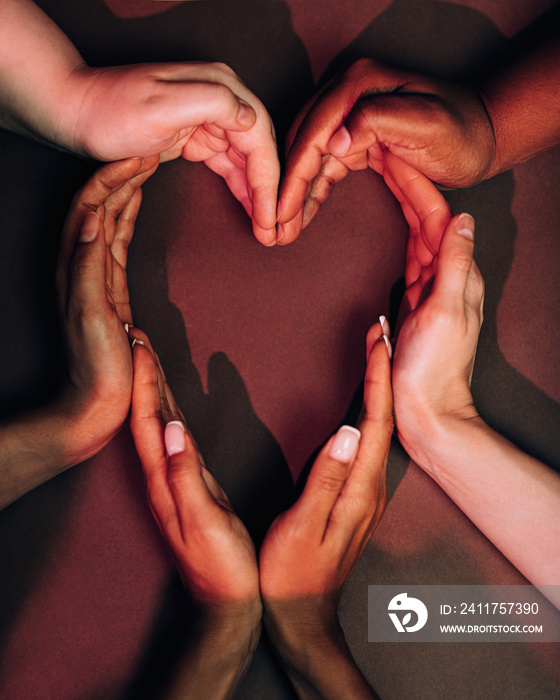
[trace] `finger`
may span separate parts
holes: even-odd
[[[128,250],[134,231],[134,226],[142,198],[141,190],[137,189],[128,204],[120,214],[117,223],[112,245],[107,246],[107,287],[115,305],[118,315],[123,322],[132,323],[132,319],[126,270]]]
[[[433,255],[438,251],[441,237],[452,216],[451,208],[443,196],[431,181],[410,165],[390,152],[384,151],[384,158],[385,167],[400,192],[399,201],[407,203],[411,208],[418,219],[418,224],[423,241],[428,251]]]
[[[104,313],[107,307],[106,284],[106,249],[102,223],[94,212],[90,212],[84,219],[77,238],[67,274],[68,284],[62,295],[68,313],[79,320],[86,315],[90,315],[92,320],[100,313]]]
[[[430,94],[428,85],[423,85],[415,90],[425,90],[424,95],[414,91],[415,87],[407,75],[394,73],[394,82],[376,86],[377,94],[364,96],[356,102],[346,117],[343,124],[333,136],[328,145],[329,151],[338,157],[345,157],[365,150],[369,152],[373,167],[377,168],[382,150],[388,150],[418,169],[430,168],[431,164],[426,162],[426,150],[442,135],[450,141],[454,133],[454,128],[451,118],[436,95]],[[436,161],[431,168],[435,174],[441,175],[441,168]],[[423,170],[429,177],[431,172]]]
[[[392,433],[392,408],[391,365],[392,351],[389,326],[386,318],[382,316],[379,323],[374,326],[368,334],[367,345],[368,359],[364,384],[364,415],[359,427],[362,434],[368,436],[370,430],[377,432],[381,443],[389,439]],[[363,440],[360,444],[359,458],[365,448],[364,443],[368,440]]]
[[[98,170],[74,197],[72,204],[64,225],[59,258],[59,268],[57,273],[61,285],[64,286],[64,278],[67,270],[69,261],[73,251],[75,242],[86,215],[91,211],[98,212],[113,192],[138,175],[138,186],[157,168],[158,156],[142,160],[138,158],[134,158],[107,164]]]
[[[357,525],[369,523],[380,519],[386,503],[386,469],[391,438],[393,431],[393,404],[391,382],[391,377],[389,329],[386,319],[381,318],[386,331],[382,333],[381,324],[376,324],[368,335],[368,361],[364,385],[364,405],[359,426],[362,436],[356,458],[338,501],[334,507],[331,522],[342,538],[351,536]]]
[[[130,424],[136,448],[141,461],[146,481],[150,506],[161,528],[175,518],[175,505],[167,484],[167,460],[163,436],[164,425],[161,414],[160,393],[155,358],[146,344],[135,342],[132,349],[134,372]]]
[[[284,245],[291,242],[296,238],[300,231],[307,227],[307,226],[316,215],[321,205],[325,202],[333,187],[345,177],[349,171],[347,166],[335,158],[327,155],[323,159],[323,163],[320,171],[309,186],[308,191],[305,197],[300,228],[297,232],[295,227],[292,222],[300,221],[298,217],[290,222],[291,226],[284,227],[282,238],[277,241],[281,241]]]
[[[339,430],[326,444],[317,457],[310,472],[302,494],[292,509],[293,515],[307,530],[310,536],[322,539],[325,532],[332,509],[343,488],[355,458],[360,438],[360,432],[351,426],[342,426]]]
[[[216,502],[209,491],[203,476],[203,464],[197,446],[181,421],[172,421],[165,426],[165,442],[168,459],[168,467],[167,478],[170,490],[176,506],[184,537],[188,537],[188,530],[191,525],[200,524],[216,507]]]
[[[275,138],[269,116],[265,113],[250,132],[228,134],[235,151],[245,159],[245,173],[252,210],[253,231],[255,236],[263,245],[270,246],[276,243],[276,234],[278,187],[280,176],[280,167]]]
[[[143,159],[137,172],[127,180],[120,181],[112,190],[103,203],[105,211],[106,235],[107,242],[112,245],[114,236],[116,232],[118,219],[122,212],[127,207],[137,191],[144,183],[155,171],[159,164],[159,156],[152,157]]]
[[[287,153],[283,178],[281,183],[278,210],[279,223],[286,224],[294,219],[302,208],[310,185],[320,172],[324,156],[328,153],[328,144],[331,137],[341,124],[344,117],[359,94],[354,94],[354,89],[346,90],[346,83],[342,82],[318,95],[311,105],[306,105],[295,122],[301,121]]]
[[[474,266],[474,220],[469,214],[463,213],[453,218],[447,227],[442,239],[437,261],[437,267],[432,294],[447,304],[459,305],[464,309],[465,297],[468,281]]]
[[[224,130],[244,131],[253,127],[258,116],[252,106],[238,96],[226,85],[221,82],[210,82],[168,81],[161,83],[162,95],[159,105],[159,109],[153,111],[152,118],[156,122],[163,132],[178,132],[186,128],[203,124],[213,124]]]
[[[158,355],[154,350],[148,337],[144,332],[137,328],[131,326],[128,331],[133,349],[138,344],[143,345],[148,348],[153,357],[156,372],[155,377],[159,398],[159,408],[158,415],[160,420],[164,425],[171,421],[178,420],[185,423],[184,417],[175,399],[168,383]]]

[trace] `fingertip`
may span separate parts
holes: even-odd
[[[166,424],[164,435],[164,439],[167,455],[170,457],[184,452],[186,447],[185,440],[185,430],[181,421],[173,420]]]
[[[389,360],[392,359],[393,352],[391,340],[391,333],[390,326],[387,319],[383,314],[379,318],[378,322],[371,327],[368,333],[366,341],[366,357],[368,361],[374,348],[378,342],[383,341]]]
[[[277,243],[281,245],[288,245],[297,239],[302,229],[303,209],[302,207],[293,219],[278,224],[277,229],[278,230],[277,237]]]
[[[330,442],[328,450],[329,456],[336,461],[342,463],[349,463],[353,458],[357,452],[358,447],[361,436],[360,431],[352,426],[344,425],[338,431]]]
[[[469,214],[465,212],[456,217],[454,223],[456,232],[462,236],[466,239],[470,241],[474,241],[474,237],[475,223],[474,218]]]
[[[277,232],[276,227],[269,229],[265,229],[261,227],[254,221],[253,224],[253,231],[256,238],[260,243],[266,247],[272,247],[276,245],[277,241]]]
[[[337,157],[343,157],[348,153],[352,141],[350,133],[344,124],[333,134],[327,145],[327,151]]]
[[[237,120],[240,125],[245,128],[250,128],[256,122],[257,116],[255,111],[249,104],[238,97],[239,107],[237,115]]]
[[[89,212],[86,216],[83,222],[80,230],[79,239],[79,243],[91,243],[96,239],[99,231],[99,218],[95,212]]]

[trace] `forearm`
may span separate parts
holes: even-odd
[[[430,436],[428,441],[419,434],[405,445],[411,455],[447,493],[473,522],[516,567],[524,575],[535,585],[560,584],[560,475],[542,463],[521,451],[505,438],[494,431],[479,417],[467,419],[449,419],[425,425],[422,434]],[[560,607],[560,599],[554,603]]]
[[[114,436],[120,429],[126,418],[126,412],[123,408],[120,415],[103,403],[78,396],[67,390],[49,404],[9,417],[0,423],[0,510],[38,486],[73,466],[84,461],[99,452]]]
[[[248,606],[247,612],[216,618],[199,620],[190,632],[169,682],[158,696],[158,700],[225,700],[232,697],[252,661],[260,635],[261,623],[261,610],[260,601]]]
[[[293,603],[287,603],[287,611],[282,603],[267,606],[265,602],[265,612],[264,621],[269,637],[280,660],[298,695],[301,700],[377,700],[378,697],[360,671],[353,658],[337,618],[328,623],[328,615],[321,615],[320,622],[314,625],[312,621],[306,623],[306,612],[296,615],[298,623],[290,624],[289,620],[294,617],[288,611]]]
[[[76,150],[72,140],[72,120],[80,100],[81,80],[79,68],[85,65],[82,58],[65,34],[30,0],[4,0],[0,5],[0,126],[15,132],[65,149]]]
[[[525,32],[526,36],[522,37],[523,45],[518,48],[511,61],[483,84],[481,95],[493,126],[496,145],[495,158],[487,177],[490,177],[553,147],[560,143],[560,8],[554,8]]]
[[[72,465],[72,460],[69,447],[66,443],[67,423],[56,413],[42,407],[5,420],[0,425],[0,510],[33,489],[57,475]]]

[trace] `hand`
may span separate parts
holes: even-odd
[[[107,165],[99,170],[75,197],[64,228],[57,272],[57,281],[60,311],[66,338],[69,380],[62,390],[54,410],[65,424],[65,461],[75,464],[98,452],[121,427],[129,411],[132,387],[132,361],[128,337],[123,324],[132,324],[126,276],[127,250],[133,235],[135,221],[141,201],[141,185],[157,168],[157,156],[145,160],[133,159]]]
[[[190,632],[186,633],[186,647],[166,698],[203,697],[230,698],[249,665],[259,640],[262,610],[259,590],[257,562],[253,543],[243,524],[234,513],[226,495],[207,469],[167,383],[161,366],[146,336],[137,329],[131,329],[133,341],[134,379],[131,416],[131,428],[146,479],[149,505],[160,531],[170,548],[183,582],[198,609],[199,616]]]
[[[272,641],[279,652],[298,691],[306,697],[305,687],[313,686],[320,697],[372,697],[370,690],[354,665],[338,623],[337,607],[346,582],[384,511],[386,504],[386,467],[393,424],[388,340],[382,335],[382,328],[379,322],[368,333],[368,363],[365,381],[363,418],[359,431],[345,426],[327,442],[314,463],[302,494],[293,506],[274,521],[263,543],[260,554],[260,584],[265,612],[264,621]],[[336,679],[331,678],[323,656],[332,644],[333,654],[347,671],[335,671]],[[325,681],[330,688],[329,692],[319,688]]]
[[[384,179],[400,200],[410,228],[405,276],[406,290],[399,317],[400,326],[393,363],[393,383],[396,425],[402,444],[413,458],[417,458],[426,435],[430,434],[435,421],[450,419],[471,419],[477,415],[472,400],[470,385],[478,338],[483,316],[484,282],[473,258],[474,242],[474,221],[467,213],[452,217],[448,204],[432,183],[412,167],[391,154],[386,154]]]
[[[164,537],[169,544],[185,586],[189,589],[195,602],[211,611],[238,605],[260,608],[258,571],[253,543],[245,527],[233,511],[225,493],[207,469],[166,381],[158,358],[149,349],[149,340],[136,329],[132,329],[131,334],[145,344],[134,343],[134,380],[131,419],[131,428],[146,478],[150,507]]]
[[[207,166],[224,178],[231,191],[252,218],[255,237],[265,245],[273,245],[276,237],[276,209],[279,174],[279,165],[273,124],[264,106],[229,67],[223,64],[193,62],[137,65],[92,69],[84,65],[73,72],[66,89],[66,104],[70,105],[66,119],[73,140],[67,147],[74,151],[103,160],[112,160],[132,156],[146,157],[159,154],[162,161],[182,157],[191,161],[204,161]]]
[[[298,117],[292,131],[285,172],[280,194],[278,237],[282,244],[291,242],[312,219],[334,185],[345,177],[349,171],[370,168],[383,173],[382,151],[387,149],[415,167],[432,180],[447,187],[466,187],[482,180],[489,171],[495,152],[492,124],[480,97],[466,86],[402,70],[372,59],[361,59],[327,85]]]
[[[3,486],[0,493],[0,509],[66,469],[96,454],[121,427],[129,411],[132,387],[132,362],[128,338],[124,325],[131,322],[126,275],[127,251],[141,199],[140,186],[156,168],[158,158],[144,160],[134,159],[106,165],[96,173],[75,197],[63,230],[57,273],[57,281],[62,330],[66,341],[67,359],[67,376],[51,402],[10,417],[0,423],[0,475]]]

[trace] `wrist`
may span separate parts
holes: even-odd
[[[179,656],[178,663],[166,689],[160,696],[166,700],[211,698],[215,700],[231,698],[252,661],[260,635],[261,625],[260,600],[241,606],[235,605],[227,612],[224,606],[221,612],[202,610],[186,636],[184,648]]]
[[[471,439],[474,431],[486,425],[478,413],[472,401],[459,409],[445,413],[427,412],[420,411],[414,412],[414,420],[408,420],[396,415],[396,422],[399,440],[411,459],[440,484],[445,480],[448,467],[453,465],[458,450],[464,449],[464,445]]]
[[[332,605],[323,606],[309,601],[297,601],[297,611],[293,602],[268,604],[265,600],[265,614],[263,620],[270,640],[295,688],[299,698],[303,700],[369,700],[377,697],[356,665],[348,646],[336,612]],[[306,607],[315,610],[311,615]]]
[[[117,406],[114,402],[106,402],[90,393],[86,394],[78,390],[72,385],[67,385],[48,408],[49,413],[59,426],[57,438],[55,442],[58,461],[66,468],[82,462],[98,453],[120,430],[127,418],[132,394],[122,396]]]
[[[0,473],[3,485],[0,495],[0,510],[35,488],[61,473],[78,461],[73,461],[69,449],[68,422],[51,403],[45,406],[30,410],[6,419],[0,427]]]

